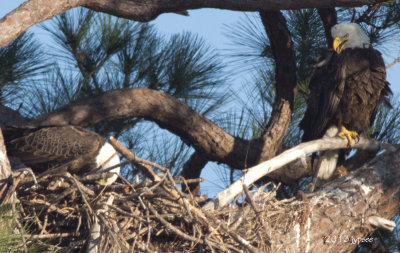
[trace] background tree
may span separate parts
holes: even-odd
[[[308,94],[307,86],[312,70],[312,65],[321,48],[330,44],[329,28],[338,20],[359,22],[368,32],[375,47],[383,44],[394,31],[398,31],[399,10],[397,2],[383,3],[378,3],[360,8],[301,9],[281,12],[276,10],[284,7],[276,7],[272,10],[257,4],[246,6],[241,10],[260,10],[259,16],[251,16],[244,23],[232,25],[229,29],[234,41],[245,46],[245,50],[235,56],[234,61],[253,63],[251,67],[253,78],[246,83],[248,94],[244,96],[236,94],[230,96],[246,102],[241,113],[224,119],[214,117],[214,122],[220,122],[225,131],[208,121],[203,116],[213,117],[227,97],[221,90],[228,85],[223,83],[222,65],[218,61],[215,54],[205,47],[201,40],[187,33],[166,38],[159,37],[151,26],[96,13],[81,9],[77,15],[63,14],[57,17],[52,27],[45,27],[55,38],[59,46],[51,56],[63,61],[50,70],[43,65],[36,64],[24,74],[13,74],[14,80],[6,76],[3,87],[9,87],[18,80],[23,84],[27,79],[32,85],[20,86],[12,92],[18,99],[2,103],[15,107],[21,104],[20,113],[35,119],[39,114],[46,113],[36,120],[46,124],[54,123],[52,116],[63,114],[79,102],[107,95],[110,89],[141,87],[169,94],[201,114],[192,113],[179,102],[166,109],[165,117],[158,115],[158,110],[152,110],[153,114],[121,115],[104,115],[97,119],[76,122],[73,114],[66,122],[90,127],[103,135],[114,135],[125,141],[130,148],[144,156],[178,172],[182,167],[185,177],[197,177],[207,161],[217,161],[232,169],[244,169],[268,159],[300,142],[300,135],[297,125],[305,109],[305,101]],[[400,112],[398,102],[394,101],[394,111],[381,108],[371,134],[378,139],[398,143],[397,116]],[[282,196],[290,196],[299,189],[303,189],[306,181],[301,178],[310,175],[311,171],[305,171],[294,184],[283,186]],[[130,16],[119,9],[105,6],[92,8],[135,19],[135,14],[146,20],[158,12],[146,17],[146,10],[141,13],[133,11]],[[177,112],[177,118],[185,114],[191,117],[180,119],[190,122],[181,126],[169,113],[171,108],[183,108],[184,113]],[[145,120],[153,121],[177,136],[166,135]],[[170,6],[168,10],[181,11],[187,7],[183,4]],[[16,42],[2,49],[7,53],[17,46]],[[126,168],[124,176],[129,177],[135,169]],[[236,5],[227,3],[226,9],[237,9]],[[271,175],[272,180],[280,180],[282,175]],[[34,59],[42,54],[33,52],[31,56],[24,54]],[[41,81],[30,78],[40,73]],[[292,8],[308,7],[293,3]],[[323,4],[315,3],[315,7],[329,7]],[[23,63],[23,59],[15,58],[15,62]],[[356,6],[362,2],[347,3]],[[189,3],[189,8],[199,8]],[[255,103],[247,103],[249,97]],[[174,145],[169,150],[164,147]],[[31,96],[27,102],[27,95]],[[221,87],[215,88],[218,83]]]
[[[257,126],[253,132],[258,133],[265,128],[274,102],[274,62],[268,37],[263,28],[259,15],[255,14],[248,14],[245,18],[234,24],[227,26],[227,35],[231,37],[236,46],[230,55],[238,67],[242,67],[242,71],[252,71],[252,78],[244,84],[243,88],[246,92],[240,99],[248,125],[241,128],[240,132],[250,125]],[[306,108],[306,101],[308,94],[308,84],[315,61],[321,49],[325,48],[328,42],[324,32],[323,20],[316,9],[302,9],[304,10],[287,11],[285,14],[292,37],[296,54],[296,69],[298,93],[294,105],[291,122],[284,139],[283,149],[293,147],[301,142],[301,133],[298,127]],[[368,32],[373,45],[384,52],[389,38],[400,28],[386,19],[396,18],[399,13],[398,5],[389,4],[388,6],[376,7],[376,11],[381,18],[369,17],[370,22],[360,22]],[[391,101],[393,108],[388,108],[382,105],[379,109],[375,122],[370,131],[370,135],[377,140],[399,145],[399,117],[400,109],[398,99],[395,95]],[[362,9],[358,12],[346,8],[337,10],[340,22],[359,22],[361,18],[354,18],[367,15],[371,8]],[[294,184],[284,185],[279,192],[284,199],[295,195],[299,189],[306,189],[306,184],[310,182],[310,178],[298,181]],[[383,239],[382,234],[378,234],[379,238],[391,251],[398,250],[395,242],[400,238]],[[362,159],[363,164],[367,160],[362,150],[359,155]],[[374,22],[383,23],[389,25],[375,25]],[[393,235],[398,233],[397,229]],[[375,153],[369,156],[374,157]],[[399,220],[397,215],[395,220]],[[358,164],[354,168],[362,164]]]
[[[4,58],[14,59],[19,65],[26,63],[17,58],[20,54],[29,57],[26,51],[30,48],[34,57],[40,56],[48,61],[56,60],[50,64],[55,67],[48,71],[38,80],[34,80],[36,69],[43,69],[40,60],[30,61],[35,68],[23,70],[29,73],[15,74],[4,81],[8,86],[15,82],[13,91],[14,97],[7,96],[11,107],[20,106],[20,112],[27,117],[32,118],[48,113],[64,105],[98,95],[108,90],[125,88],[142,87],[162,91],[183,101],[204,115],[211,115],[224,104],[225,97],[221,88],[224,84],[221,64],[215,51],[205,44],[204,40],[189,33],[177,34],[168,38],[160,36],[152,26],[125,20],[83,9],[62,14],[54,19],[51,24],[43,27],[54,39],[54,47],[46,54],[40,51],[40,47],[34,43],[27,49],[17,47],[29,44],[25,40],[23,45],[19,39],[5,49]],[[157,162],[177,173],[179,172],[183,162],[188,156],[190,148],[177,138],[171,135],[154,125],[146,123],[140,118],[130,118],[98,123],[92,126],[93,130],[105,136],[112,135],[124,141],[128,147],[141,156]],[[123,174],[129,178],[138,170],[126,169]],[[8,64],[15,72],[19,69]],[[31,85],[21,85],[29,81]],[[14,51],[18,52],[10,57]]]

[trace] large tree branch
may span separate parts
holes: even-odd
[[[260,162],[260,150],[266,153],[271,151],[263,148],[264,142],[262,138],[254,140],[250,142],[229,134],[209,120],[204,117],[193,110],[185,104],[172,96],[158,91],[142,88],[125,88],[127,89],[114,90],[106,92],[99,96],[91,98],[68,105],[50,113],[37,118],[32,124],[36,126],[59,125],[68,125],[89,126],[100,122],[135,117],[143,118],[155,122],[161,127],[166,129],[180,137],[186,143],[192,146],[199,152],[209,160],[225,163],[234,168],[244,168],[247,166],[251,166]],[[269,157],[270,155],[266,154],[261,156]]]
[[[185,179],[193,179],[200,178],[200,175],[202,170],[208,162],[207,158],[205,157],[201,154],[199,152],[195,151],[191,156],[189,160],[184,164],[181,174]],[[186,185],[182,185],[184,191],[190,190],[189,191],[194,195],[199,196],[201,195],[199,182],[195,183],[189,183],[188,186],[189,189],[186,189]]]
[[[24,125],[28,124],[29,121],[31,121],[31,119],[26,118],[20,115],[18,111],[13,110],[8,107],[4,106],[5,105],[0,104],[0,127],[2,127],[6,125],[14,125],[12,126]]]
[[[5,46],[20,35],[30,27],[64,12],[75,7],[82,6],[97,11],[103,12],[137,21],[148,21],[152,20],[162,13],[173,12],[178,12],[189,9],[209,8],[213,8],[242,11],[264,11],[286,9],[317,8],[328,8],[337,6],[348,7],[360,6],[370,4],[371,0],[288,0],[284,1],[278,0],[263,0],[257,1],[235,0],[178,0],[174,1],[168,0],[78,0],[60,0],[56,1],[50,0],[29,0],[10,13],[0,20],[0,47]],[[385,2],[385,0],[378,0],[374,2]]]
[[[291,116],[291,111],[295,96],[296,78],[296,70],[295,55],[290,33],[286,25],[286,21],[281,12],[277,11],[269,11],[265,12],[261,12],[260,15],[271,44],[275,62],[276,96],[272,114],[269,122],[261,137],[257,140],[253,141],[254,145],[249,141],[246,154],[254,151],[259,156],[256,160],[261,161],[266,160],[276,155],[280,150],[283,138],[290,122]],[[183,172],[184,176],[190,178],[194,176],[199,176],[202,168],[206,160],[197,156],[191,157],[196,159],[191,159],[185,166]],[[254,159],[245,158],[244,163],[244,168],[254,163]],[[191,190],[199,189],[198,185],[190,185]],[[253,146],[260,149],[255,151]]]
[[[265,148],[263,137],[249,141],[231,135],[203,116],[194,111],[185,104],[172,96],[155,90],[140,88],[128,88],[124,89],[108,91],[99,96],[72,103],[48,114],[39,117],[29,123],[23,118],[16,123],[12,120],[8,121],[2,119],[13,119],[13,115],[17,115],[17,112],[0,108],[1,121],[2,125],[26,125],[39,126],[62,125],[73,125],[85,127],[94,125],[101,122],[135,117],[146,119],[153,122],[175,134],[188,144],[195,148],[202,160],[215,161],[226,164],[233,168],[240,169],[250,167],[261,162],[262,157],[272,157],[274,150]],[[312,170],[296,169],[296,174],[289,170],[289,175],[283,170],[273,174],[272,178],[284,181],[288,178],[289,182],[312,174]]]
[[[263,142],[264,140],[263,151],[259,153],[262,155],[261,160],[266,160],[276,155],[280,149],[285,134],[291,119],[291,113],[294,101],[296,90],[296,66],[294,49],[290,34],[286,24],[286,20],[280,11],[268,11],[264,12],[260,12],[260,17],[270,41],[275,63],[275,87],[276,93],[274,105],[270,121],[262,136]]]
[[[36,24],[49,19],[70,9],[83,5],[88,0],[63,0],[59,1],[43,0],[30,0],[25,2],[1,19],[0,20],[0,48],[5,46],[11,42],[24,32],[30,27]]]
[[[222,158],[231,160],[228,156],[233,150],[246,145],[246,141],[236,141],[234,137],[228,134],[206,118],[192,110],[192,109],[182,102],[170,95],[154,90],[142,88],[128,88],[109,91],[99,96],[91,98],[71,104],[36,119],[34,125],[40,126],[47,125],[76,125],[86,127],[100,122],[133,117],[145,118],[156,123],[160,126],[181,137],[183,141],[204,153],[208,154],[211,160],[218,160]],[[237,161],[241,160],[232,158]]]

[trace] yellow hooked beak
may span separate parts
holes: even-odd
[[[342,50],[346,41],[347,40],[343,41],[342,41],[340,37],[335,37],[333,43],[333,49],[339,54]]]

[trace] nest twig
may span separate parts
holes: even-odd
[[[68,172],[51,175],[47,174],[43,179],[39,177],[35,185],[31,176],[19,180],[15,187],[20,203],[21,214],[19,219],[22,224],[29,228],[29,236],[25,236],[24,246],[38,240],[52,244],[68,252],[79,252],[90,246],[96,248],[97,252],[268,252],[271,248],[270,233],[278,228],[283,232],[290,229],[294,222],[302,219],[302,213],[305,209],[304,202],[295,200],[278,201],[275,197],[276,186],[266,191],[261,187],[258,191],[245,188],[246,198],[240,205],[232,204],[221,210],[202,210],[196,198],[181,191],[178,185],[188,183],[183,179],[174,179],[167,169],[160,175],[150,171],[151,167],[143,163],[143,168],[152,180],[141,183],[133,183],[123,179],[109,186],[90,184],[88,177],[68,174]],[[137,163],[141,163],[135,157],[131,157]]]

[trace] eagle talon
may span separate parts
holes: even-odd
[[[357,133],[358,132],[352,131],[347,130],[343,125],[341,128],[341,130],[338,135],[339,136],[345,136],[347,138],[348,142],[348,146],[351,147],[352,145],[352,139],[353,137],[356,141],[357,142],[359,141],[359,137]]]

